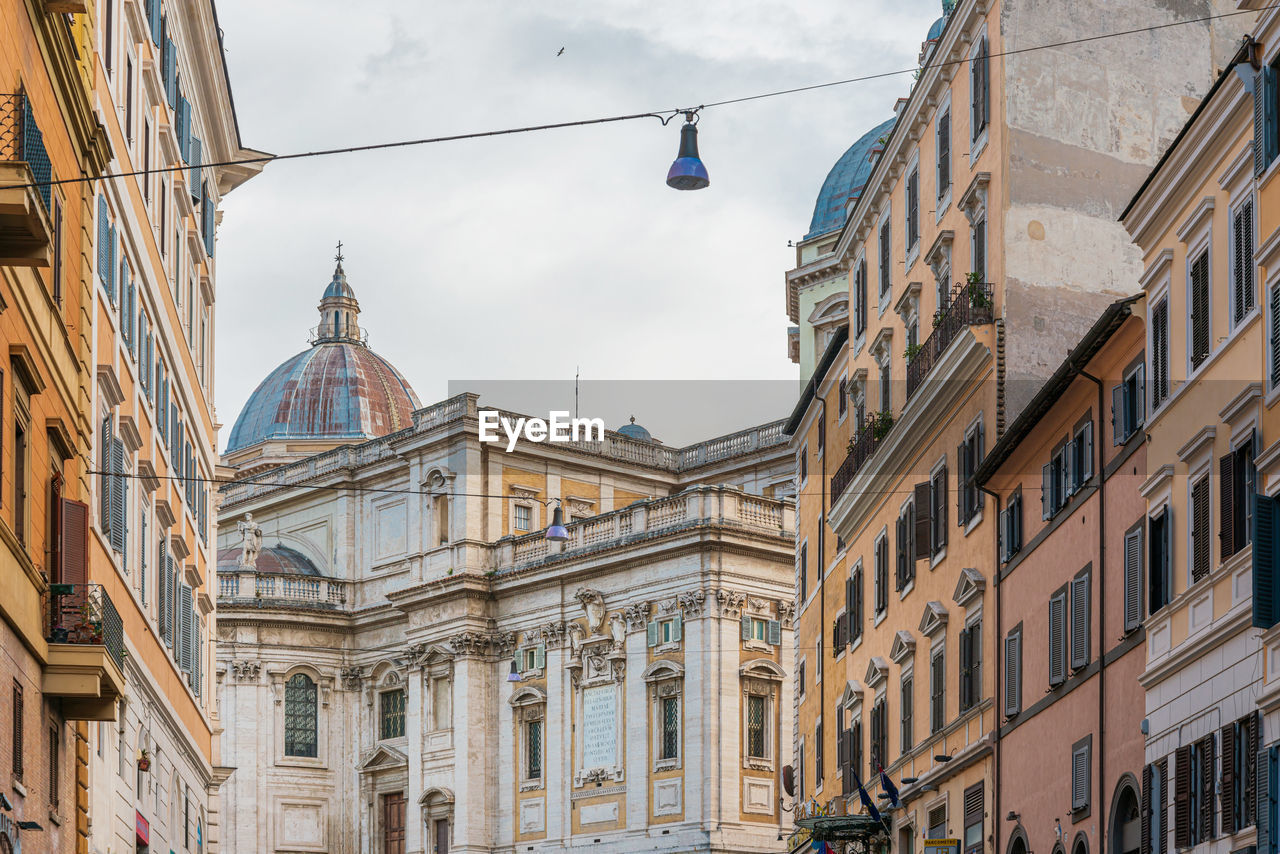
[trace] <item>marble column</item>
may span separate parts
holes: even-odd
[[[649,768],[650,715],[646,692],[647,686],[642,677],[647,661],[647,637],[645,628],[635,631],[628,631],[625,642],[626,662],[624,689],[625,704],[622,730],[625,740],[626,827],[630,830],[642,830],[648,825],[649,785]]]

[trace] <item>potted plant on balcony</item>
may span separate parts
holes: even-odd
[[[924,345],[920,343],[916,343],[914,344],[909,344],[905,347],[904,356],[908,364],[911,363],[922,350]]]
[[[886,410],[878,412],[872,412],[868,418],[866,429],[870,430],[876,442],[881,440],[886,436],[893,425],[893,417],[891,411]]]
[[[150,768],[150,760],[149,751],[145,748],[140,751],[137,761],[138,770],[142,772],[148,772]]]
[[[79,606],[81,621],[77,629],[77,640],[82,643],[97,645],[103,643],[103,623],[95,603],[91,601],[87,601]]]
[[[990,308],[992,304],[991,296],[987,293],[983,280],[983,274],[975,271],[967,274],[967,283],[966,288],[971,306],[977,308]]]

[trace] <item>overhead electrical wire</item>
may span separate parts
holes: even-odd
[[[664,124],[676,116],[705,109],[732,105],[881,79],[938,68],[971,63],[977,57],[964,57],[907,68],[880,72],[809,85],[777,90],[705,103],[695,107],[672,108],[620,115],[396,141],[273,155],[269,154],[253,157],[204,163],[194,166],[187,164],[11,185],[5,188],[36,188],[109,179],[186,171],[196,168],[217,168],[410,147],[440,143],[520,134],[550,130],[630,121],[643,118],[656,118]],[[987,58],[998,58],[1079,45],[1109,39],[1123,37],[1280,8],[1279,2],[1255,9],[1238,10],[1049,43],[988,53]]]

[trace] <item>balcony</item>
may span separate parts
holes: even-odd
[[[247,600],[271,600],[272,604],[329,609],[341,608],[347,601],[347,582],[339,580],[310,575],[278,574],[260,574],[253,571],[233,572],[218,573],[218,602],[227,604]]]
[[[50,651],[42,682],[45,695],[61,697],[63,714],[70,720],[116,720],[115,701],[124,691],[124,636],[122,620],[107,592],[98,584],[51,584],[49,595],[49,621],[45,631]]]
[[[958,283],[952,293],[949,303],[935,314],[933,332],[913,356],[907,366],[906,395],[909,400],[921,386],[950,345],[966,327],[993,322],[993,310],[992,287],[989,283]]]
[[[841,496],[862,466],[892,429],[894,422],[891,414],[887,412],[873,413],[861,424],[857,426],[854,438],[850,440],[848,454],[831,479],[831,500],[833,504]]]
[[[26,95],[19,94],[0,94],[0,266],[49,267],[54,234],[50,214],[52,190],[51,185],[32,186],[38,182],[49,182],[52,178],[50,162]]]

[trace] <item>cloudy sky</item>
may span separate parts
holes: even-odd
[[[444,397],[460,380],[570,380],[579,365],[584,380],[795,380],[796,368],[785,356],[784,272],[795,262],[787,241],[803,236],[825,173],[856,136],[888,117],[911,80],[904,76],[705,110],[699,140],[713,185],[700,193],[677,193],[663,183],[678,142],[677,123],[664,128],[655,119],[494,139],[276,163],[227,198],[220,233],[216,403],[225,439],[248,395],[272,367],[303,348],[340,239],[372,346],[401,369],[425,404]],[[220,0],[218,8],[244,145],[281,153],[659,110],[912,66],[929,25],[940,13],[939,0],[825,0],[805,3],[647,0],[404,4],[368,0]]]

